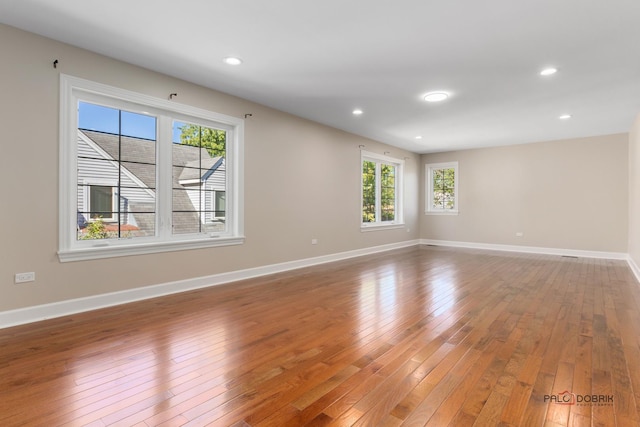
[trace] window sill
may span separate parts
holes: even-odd
[[[239,245],[244,243],[245,236],[233,237],[217,238],[163,242],[143,243],[124,245],[111,245],[106,241],[104,246],[99,246],[80,248],[59,250],[58,255],[60,262],[68,262],[118,257],[149,254],[185,250],[206,248],[222,246]]]
[[[451,215],[456,216],[454,215],[459,215],[459,211],[455,210],[457,211],[425,211],[425,215]]]
[[[361,232],[379,231],[383,230],[396,229],[404,228],[405,224],[403,223],[396,223],[392,224],[377,224],[361,225]]]

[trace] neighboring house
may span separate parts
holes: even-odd
[[[156,190],[156,146],[155,141],[111,134],[86,130],[78,130],[78,191],[77,196],[79,236],[89,222],[101,217],[109,230],[124,237],[154,235],[156,220],[155,210]],[[224,157],[211,157],[206,149],[174,143],[172,157],[174,173],[172,182],[173,204],[173,234],[223,231],[225,226],[225,200],[226,174]]]

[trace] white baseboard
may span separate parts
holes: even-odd
[[[0,328],[5,328],[102,308],[203,288],[266,275],[347,259],[421,244],[419,240],[407,241],[310,258],[230,272],[166,283],[128,290],[47,304],[0,312]]]
[[[620,260],[629,260],[628,254],[624,253],[612,252],[588,251],[582,250],[554,248],[535,247],[525,246],[496,244],[478,243],[468,242],[450,241],[427,239],[421,239],[420,244],[428,245],[454,247],[500,251],[542,254],[591,258],[615,259]]]
[[[430,239],[421,239],[419,244],[428,245],[491,250],[499,251],[529,253],[590,258],[626,260],[636,279],[640,284],[640,269],[633,259],[627,253],[592,251],[537,247],[532,247],[512,245],[492,244],[465,242],[436,240]]]
[[[627,260],[628,263],[638,282],[640,283],[640,268],[633,259],[632,259],[630,255]]]

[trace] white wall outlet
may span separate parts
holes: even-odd
[[[516,232],[516,237],[523,237],[524,233],[522,232]]]
[[[35,281],[35,272],[26,272],[24,273],[19,273],[15,274],[15,284]]]
[[[314,238],[311,240],[311,244],[313,245],[317,245],[318,243],[318,239]]]

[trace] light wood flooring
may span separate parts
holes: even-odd
[[[420,246],[388,252],[12,328],[0,329],[0,426],[205,426],[502,426],[640,426],[640,286],[624,261],[620,261]]]

